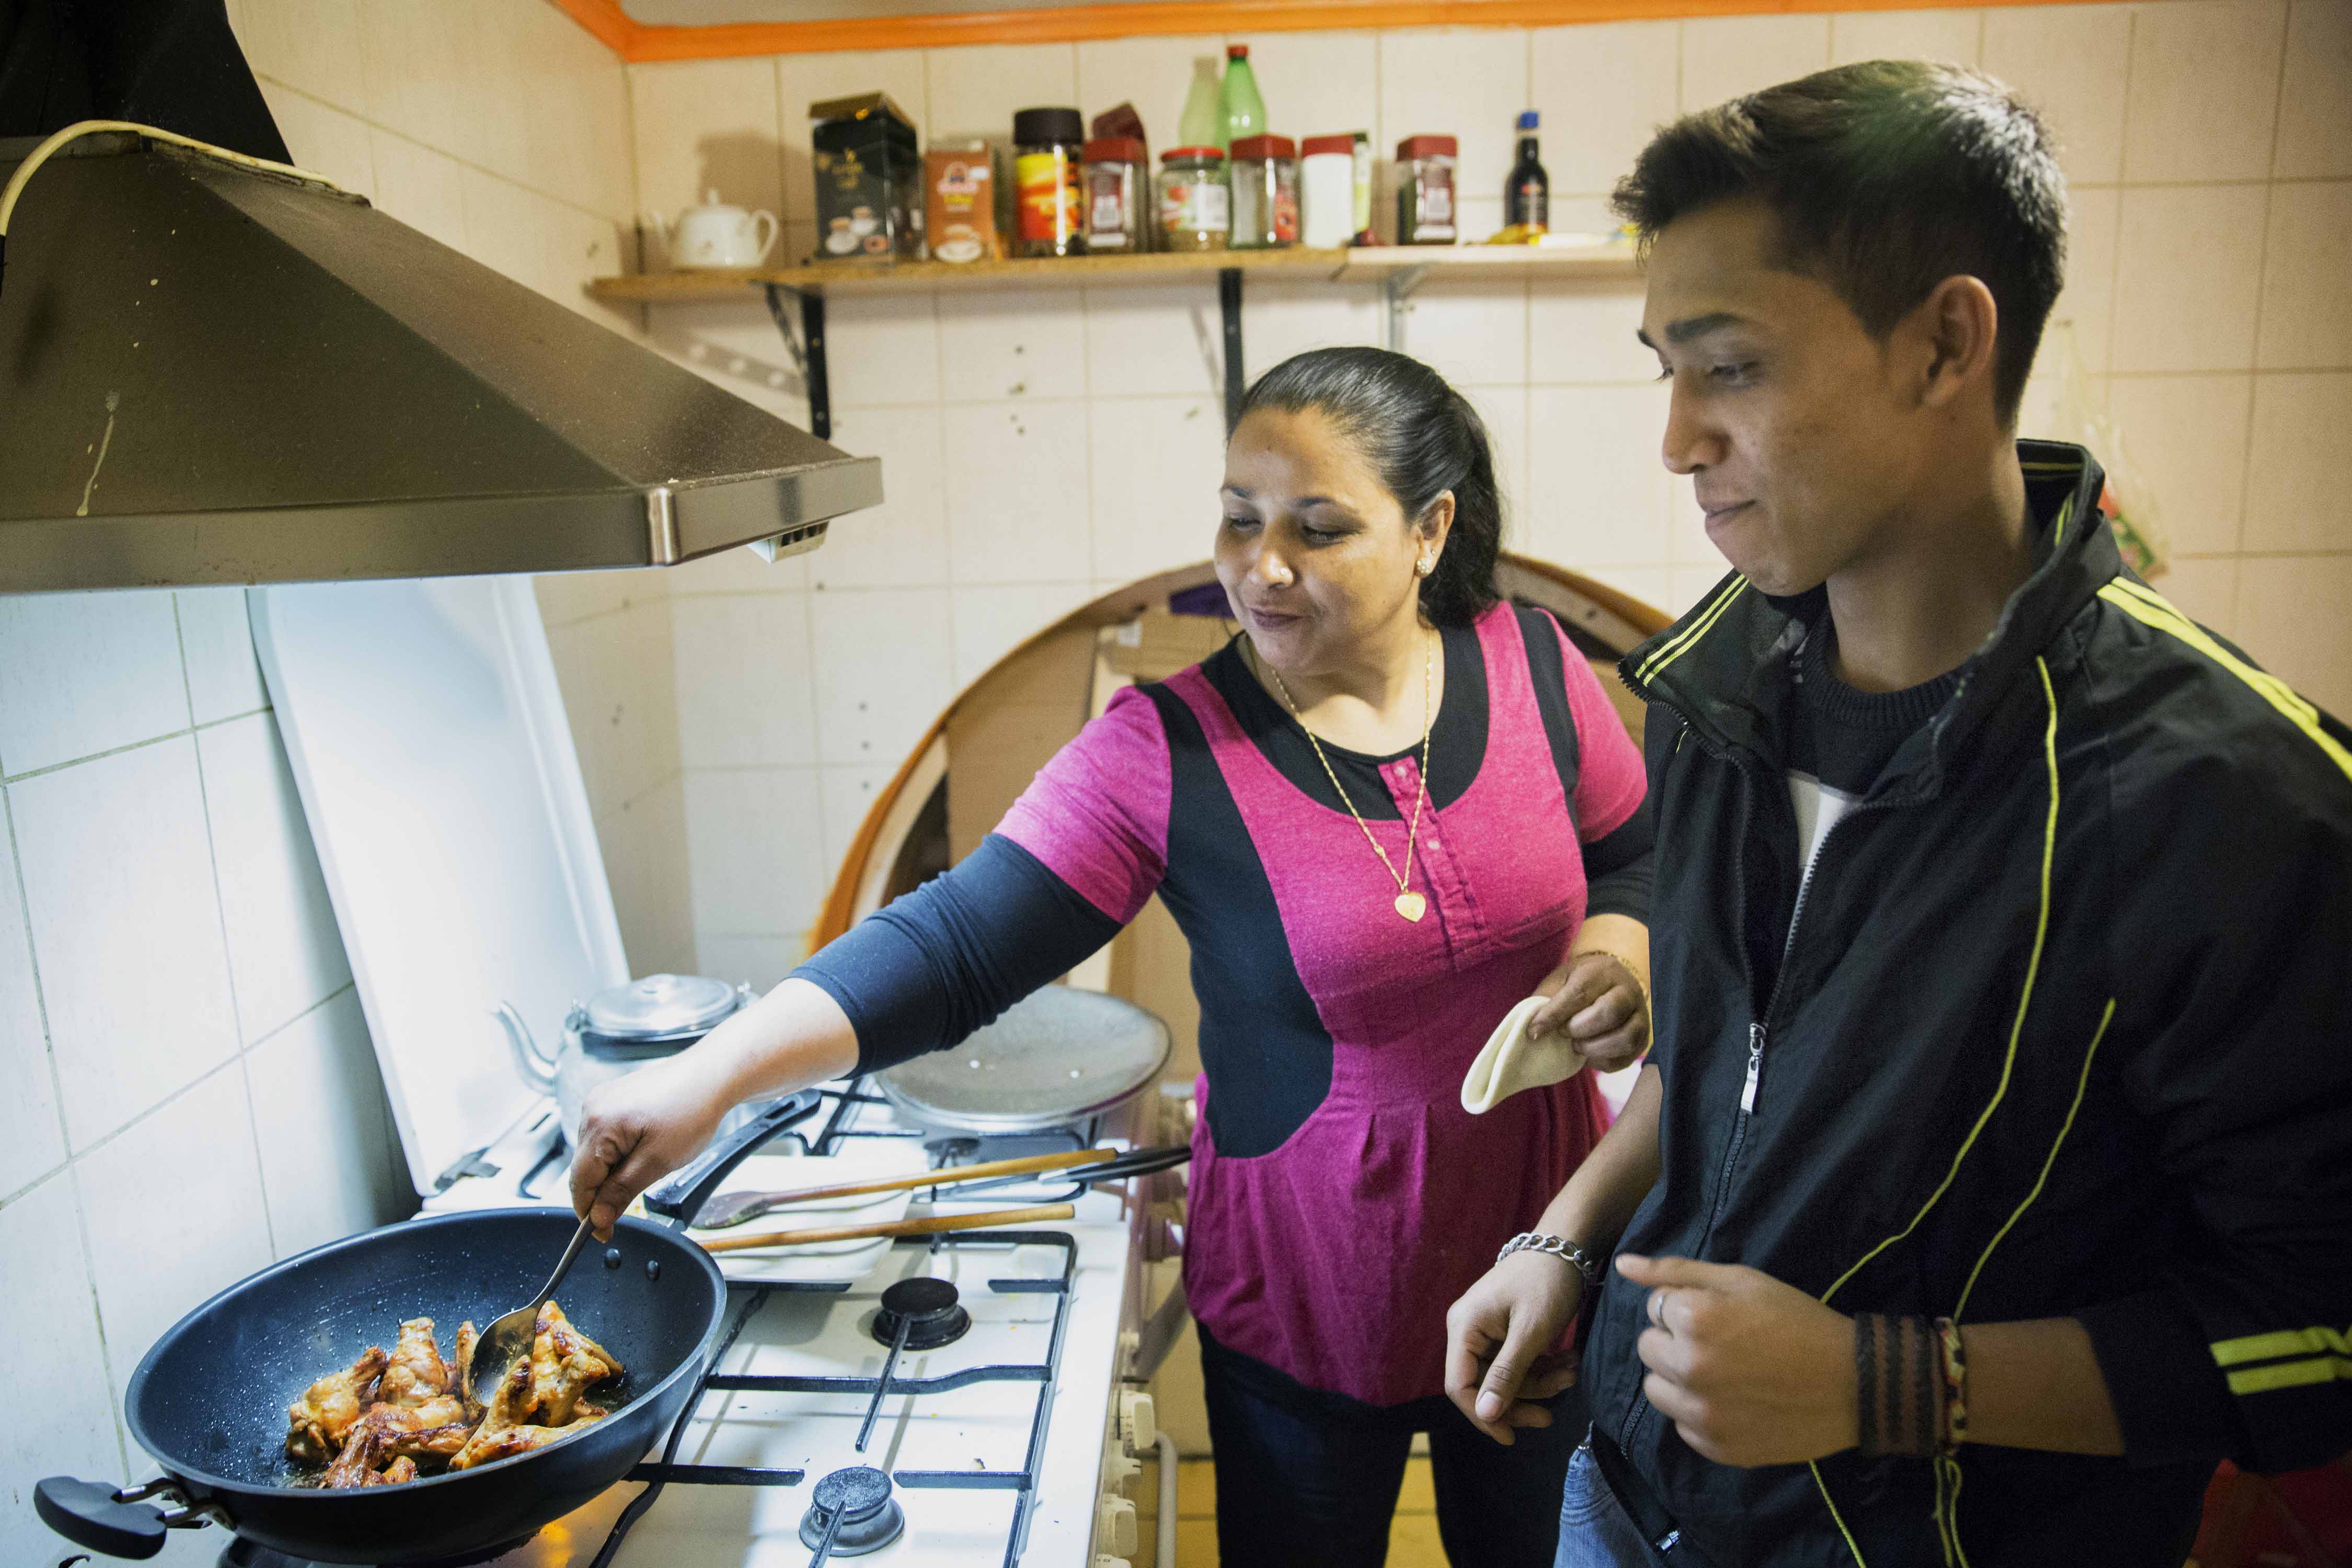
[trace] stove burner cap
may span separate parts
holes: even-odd
[[[892,1481],[881,1469],[856,1466],[829,1473],[815,1485],[813,1503],[799,1524],[799,1536],[804,1545],[816,1549],[837,1513],[842,1521],[834,1536],[833,1556],[854,1557],[877,1552],[895,1542],[905,1530],[903,1509],[891,1498]]]
[[[906,1349],[916,1351],[934,1349],[960,1339],[970,1329],[970,1313],[959,1304],[959,1293],[952,1282],[931,1277],[918,1276],[900,1280],[885,1290],[870,1331],[874,1338],[886,1345],[895,1342],[902,1322],[907,1328]]]

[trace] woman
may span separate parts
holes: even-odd
[[[1200,1334],[1216,1466],[1220,1553],[1227,1566],[1380,1563],[1412,1433],[1429,1431],[1442,1537],[1454,1561],[1501,1567],[1551,1563],[1560,1481],[1582,1422],[1525,1405],[1517,1444],[1498,1450],[1443,1396],[1444,1315],[1515,1230],[1528,1228],[1606,1123],[1589,1075],[1513,1097],[1477,1120],[1461,1109],[1462,1079],[1505,1012],[1536,990],[1552,994],[1535,1027],[1563,1031],[1596,1068],[1623,1067],[1644,1047],[1648,830],[1641,762],[1593,674],[1547,616],[1498,602],[1493,581],[1502,521],[1486,429],[1466,402],[1424,364],[1375,349],[1332,349],[1292,358],[1252,388],[1229,440],[1214,565],[1243,635],[1170,681],[1125,691],[1049,763],[978,851],[828,946],[760,1003],[680,1057],[606,1085],[586,1106],[574,1204],[604,1227],[645,1185],[692,1157],[731,1104],[946,1047],[1101,946],[1158,891],[1191,942],[1203,1068],[1192,1176],[1185,1282]]]

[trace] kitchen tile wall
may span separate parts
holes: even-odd
[[[2072,269],[2025,418],[2031,431],[2068,436],[2105,409],[2126,445],[2119,472],[2179,558],[2163,589],[2337,710],[2352,710],[2352,617],[2325,612],[2324,586],[2352,570],[2352,510],[2322,467],[2352,432],[2352,152],[2336,132],[2352,99],[2352,5],[2343,0],[2164,0],[2149,3],[1733,17],[1548,28],[1278,34],[1246,39],[1276,131],[1369,130],[1381,146],[1424,129],[1460,134],[1466,226],[1496,226],[1514,109],[1539,108],[1558,226],[1600,225],[1605,192],[1660,120],[1831,62],[1892,55],[1978,64],[2025,89],[2055,125],[2073,186]],[[1208,551],[1221,431],[1215,292],[1202,286],[838,300],[829,321],[837,440],[886,459],[886,512],[848,519],[799,574],[710,569],[755,601],[688,629],[690,570],[677,576],[681,684],[722,682],[727,732],[682,736],[686,774],[732,768],[749,733],[805,700],[789,683],[718,677],[710,659],[767,668],[772,642],[807,625],[820,691],[815,765],[826,848],[818,875],[766,910],[811,918],[858,816],[951,690],[1057,607]],[[1518,544],[1678,611],[1720,574],[1686,492],[1655,460],[1664,409],[1654,361],[1634,343],[1639,285],[1444,285],[1420,291],[1407,345],[1463,384],[1495,434]],[[805,254],[812,226],[805,111],[812,100],[883,87],[931,134],[1005,135],[1016,107],[1074,99],[1089,114],[1132,97],[1162,148],[1193,72],[1214,68],[1223,37],[777,58],[773,89],[743,59],[630,67],[642,205],[668,213],[741,167],[740,200],[780,201],[792,255]],[[1375,290],[1251,282],[1244,317],[1249,374],[1318,343],[1381,342]],[[656,336],[791,419],[805,417],[792,391],[761,379],[778,352],[762,308],[655,311]],[[712,930],[698,895],[697,936],[779,973],[802,952],[800,930]],[[887,689],[871,675],[875,626],[895,623]],[[756,815],[775,805],[713,788],[710,808]],[[773,851],[771,879],[807,876],[798,847]],[[777,765],[778,787],[801,799],[797,763]],[[749,823],[697,823],[721,841]],[[743,376],[726,375],[725,353],[750,355]]]

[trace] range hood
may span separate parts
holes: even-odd
[[[99,132],[68,142],[29,175],[9,222],[0,293],[0,593],[203,584],[262,583],[668,565],[738,544],[764,542],[772,553],[813,546],[830,519],[881,501],[879,462],[849,456],[331,187],[131,133]],[[0,183],[33,152],[27,141],[0,142]]]

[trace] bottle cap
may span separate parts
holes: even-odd
[[[1538,111],[1530,110],[1518,113],[1517,123],[1517,129],[1522,132],[1530,132],[1538,129]]]
[[[1244,43],[1229,44],[1226,53],[1229,59],[1245,60],[1249,54],[1249,46]]]
[[[1044,145],[1061,142],[1078,143],[1086,139],[1084,121],[1078,110],[1072,108],[1042,107],[1019,110],[1013,116],[1013,141],[1019,145]]]

